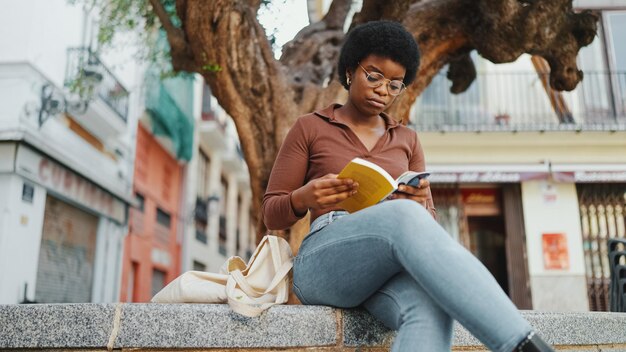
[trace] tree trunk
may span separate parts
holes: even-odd
[[[220,104],[234,120],[250,175],[255,213],[259,213],[262,198],[275,157],[289,128],[298,116],[336,101],[341,102],[345,99],[345,91],[337,81],[336,63],[344,35],[343,27],[352,2],[348,0],[335,0],[328,13],[321,21],[307,26],[292,41],[285,45],[281,60],[275,60],[265,32],[256,18],[260,0],[176,1],[176,11],[182,22],[182,28],[175,28],[164,14],[158,0],[151,0],[154,10],[167,32],[171,47],[173,68],[201,73]],[[525,52],[544,57],[551,66],[550,84],[557,90],[572,90],[583,76],[576,66],[576,56],[580,47],[588,45],[595,37],[597,16],[587,12],[573,13],[570,0],[423,0],[383,2],[374,0],[364,0],[362,11],[353,18],[358,23],[382,18],[402,22],[418,41],[422,55],[417,79],[396,102],[389,112],[397,119],[407,123],[411,106],[437,73],[447,64],[453,92],[460,93],[469,87],[476,74],[469,52],[474,50],[487,59],[497,63],[513,61]],[[266,232],[258,216],[258,239]]]

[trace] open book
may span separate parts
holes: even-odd
[[[392,193],[397,190],[400,184],[405,184],[413,186],[417,186],[422,178],[429,176],[430,172],[423,172],[407,171],[394,180],[389,173],[379,166],[366,160],[359,158],[353,158],[343,169],[339,174],[337,178],[350,178],[359,183],[358,192],[354,195],[339,203],[338,206],[351,213],[378,203],[386,198]]]

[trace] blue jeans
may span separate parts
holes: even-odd
[[[425,351],[429,352],[450,351],[451,345],[453,319],[458,321],[492,351],[510,352],[533,330],[482,263],[448,234],[420,204],[410,200],[393,200],[384,202],[355,213],[333,212],[320,216],[311,225],[311,231],[302,243],[294,262],[293,275],[293,289],[303,304],[325,305],[343,308],[362,306],[388,327],[398,331],[391,351]]]

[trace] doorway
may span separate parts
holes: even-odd
[[[470,216],[467,218],[468,224],[470,250],[488,269],[505,292],[509,295],[506,247],[506,236],[504,220],[501,216]]]

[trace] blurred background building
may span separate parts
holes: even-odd
[[[626,18],[625,7],[615,8],[612,2],[593,1],[594,9],[600,10],[601,20],[597,38],[579,53],[578,64],[584,73],[584,79],[573,92],[555,92],[548,85],[549,66],[542,58],[525,55],[512,64],[495,65],[474,55],[478,75],[476,80],[464,94],[453,95],[448,92],[449,83],[443,73],[437,76],[415,104],[411,115],[412,127],[418,131],[424,147],[440,222],[456,238],[473,252],[490,270],[519,308],[562,311],[608,310],[609,271],[606,240],[611,237],[624,237],[626,193]],[[590,3],[581,1],[574,4],[581,7]]]
[[[114,60],[106,60],[89,48],[95,37],[96,25],[82,8],[67,6],[64,1],[2,1],[3,10],[0,19],[4,28],[22,28],[18,31],[3,30],[0,35],[3,49],[0,54],[0,212],[0,303],[37,302],[104,302],[118,300],[123,240],[126,234],[126,214],[131,198],[135,116],[138,112],[138,95],[128,89],[138,85],[137,66],[126,62],[124,69],[113,72]]]
[[[65,0],[0,0],[2,28],[17,28],[21,30],[0,32],[0,163],[0,303],[22,303],[148,301],[154,293],[184,270],[217,270],[229,255],[249,253],[254,237],[249,221],[250,194],[248,177],[232,122],[211,96],[201,77],[194,75],[164,79],[147,63],[136,59],[132,33],[104,54],[97,46],[98,13],[81,6],[72,6]]]

